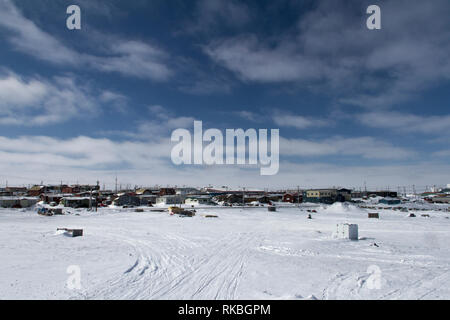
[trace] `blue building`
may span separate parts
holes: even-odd
[[[392,205],[396,205],[401,203],[401,200],[399,199],[387,197],[385,198],[384,198],[380,200],[379,201],[380,204]]]

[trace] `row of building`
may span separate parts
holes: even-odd
[[[130,190],[113,191],[109,190],[101,190],[98,185],[78,185],[34,186],[29,188],[21,187],[12,187],[0,188],[0,207],[9,208],[22,208],[32,206],[38,202],[54,205],[61,205],[74,208],[87,208],[107,206],[143,206],[185,204],[190,205],[211,205],[215,204],[230,205],[268,204],[276,202],[295,203],[316,203],[331,204],[337,202],[357,201],[374,197],[381,197],[380,203],[386,200],[386,204],[395,204],[400,203],[401,199],[395,191],[356,191],[344,188],[315,189],[297,190],[284,190],[276,192],[272,192],[261,190],[231,190],[227,188],[204,188],[200,189],[192,188],[137,188]],[[449,203],[450,188],[444,188],[433,194],[424,194],[424,199],[434,202]]]
[[[421,194],[422,198],[429,202],[436,203],[450,203],[450,184],[448,184],[446,188],[439,189],[433,188],[434,190],[430,192],[425,192]]]

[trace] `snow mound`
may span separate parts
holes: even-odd
[[[53,234],[56,236],[60,235],[64,235],[65,233],[65,231],[63,230],[58,230]]]
[[[338,202],[326,207],[323,211],[326,213],[338,214],[341,213],[354,213],[361,212],[361,210],[355,206],[351,204],[347,203],[342,203]]]

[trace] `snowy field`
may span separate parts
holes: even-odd
[[[337,204],[330,207],[318,207],[311,220],[307,219],[307,208],[279,208],[277,212],[268,212],[267,208],[239,209],[214,208],[197,210],[197,216],[190,218],[171,216],[166,212],[136,212],[132,209],[102,209],[97,213],[73,210],[68,215],[47,217],[37,215],[34,211],[0,209],[0,299],[316,299],[450,299],[450,213],[431,210],[416,212],[417,217],[411,218],[408,213],[389,210],[380,210],[380,220],[368,219],[366,210]],[[339,240],[331,237],[336,225],[340,221],[359,224],[359,241]],[[69,265],[78,265],[81,271],[81,290],[70,290],[65,286],[69,275],[66,271]],[[59,227],[84,229],[84,237],[72,238],[55,231]],[[216,214],[219,218],[203,218],[201,214]]]

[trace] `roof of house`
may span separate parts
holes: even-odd
[[[186,198],[189,199],[209,199],[212,197],[209,195],[190,195]]]
[[[152,190],[147,188],[141,188],[136,190],[136,194],[142,194],[148,191],[148,192],[152,192]]]
[[[158,196],[158,198],[181,198],[181,195],[164,195],[162,196]]]
[[[7,196],[5,197],[0,197],[0,200],[34,200],[38,201],[38,198],[34,197],[30,197],[14,196]]]
[[[29,189],[31,191],[39,191],[43,188],[45,187],[42,186],[34,186]]]

